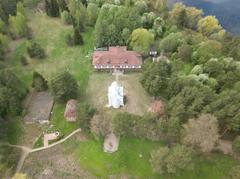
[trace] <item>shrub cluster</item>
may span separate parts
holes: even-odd
[[[30,57],[33,58],[42,59],[46,57],[46,55],[45,51],[41,46],[41,45],[34,41],[31,41],[29,47],[28,45],[27,51]]]

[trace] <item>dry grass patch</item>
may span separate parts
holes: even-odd
[[[109,73],[97,73],[97,72],[92,74],[89,81],[89,85],[87,89],[87,93],[88,99],[91,104],[98,109],[98,111],[102,113],[103,112],[112,113],[122,111],[141,115],[148,111],[149,106],[150,102],[150,98],[149,96],[145,91],[139,82],[139,79],[141,74],[139,73],[135,73],[123,74],[125,75],[119,77],[119,82],[124,88],[124,93],[126,96],[126,102],[125,106],[119,109],[110,109],[105,107],[108,102],[107,95],[108,86],[115,80],[115,76],[114,76]]]

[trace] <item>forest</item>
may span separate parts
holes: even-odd
[[[16,0],[1,0],[0,5],[0,143],[21,144],[25,128],[24,117],[28,111],[24,103],[33,90],[37,92],[49,91],[55,102],[51,119],[51,124],[61,133],[63,137],[80,127],[89,140],[85,143],[70,141],[67,146],[63,146],[65,152],[69,154],[73,153],[81,167],[97,177],[108,177],[114,174],[116,178],[123,177],[126,172],[126,178],[223,178],[236,179],[240,178],[240,164],[239,160],[240,152],[240,38],[231,34],[223,28],[216,17],[211,15],[205,16],[203,10],[177,3],[170,9],[167,0]],[[142,55],[144,63],[140,72],[135,73],[140,76],[132,84],[133,90],[141,96],[147,96],[149,100],[160,100],[164,105],[164,113],[151,113],[147,110],[137,114],[126,110],[106,112],[92,103],[89,96],[91,80],[96,78],[93,84],[97,86],[107,78],[102,73],[94,72],[91,66],[91,59],[94,48],[108,47],[111,46],[127,46],[129,50],[137,51]],[[121,137],[122,147],[117,155],[112,158],[115,162],[110,170],[107,166],[110,156],[104,155],[100,152],[100,144],[108,131],[112,131]],[[9,175],[13,175],[16,167],[17,160],[22,153],[8,146],[0,148],[0,178]],[[62,120],[65,104],[69,99],[77,99],[81,102],[78,106],[78,120],[76,124],[68,124]],[[22,171],[14,177],[21,176],[27,178],[37,178],[37,172],[31,174],[25,165]],[[219,149],[223,141],[227,141],[231,149],[228,155],[223,154],[223,149]],[[129,162],[126,156],[135,156],[131,150],[136,148],[145,155],[142,160],[138,156],[129,158]],[[49,126],[40,128],[42,133],[48,132]],[[144,90],[133,89],[137,82]],[[153,57],[149,55],[151,51],[157,51],[158,55]],[[41,134],[34,146],[41,145]],[[127,77],[131,78],[133,74],[126,73]],[[66,178],[65,174],[59,177],[55,178]],[[88,160],[81,156],[89,156]],[[141,102],[146,105],[143,97]],[[96,157],[91,161],[92,154]],[[80,148],[77,153],[74,148]],[[143,164],[138,168],[138,162]],[[76,175],[75,178],[84,176]]]

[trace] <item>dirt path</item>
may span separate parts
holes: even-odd
[[[34,149],[29,148],[29,147],[17,145],[7,144],[9,143],[4,143],[0,144],[1,145],[6,145],[6,146],[18,148],[22,150],[22,153],[16,168],[16,172],[14,173],[16,173],[20,172],[26,158],[30,153],[32,153],[48,149],[53,147],[64,142],[77,133],[81,132],[81,128],[78,129],[74,131],[66,137],[52,144],[45,147],[42,147]]]
[[[81,129],[80,128],[74,131],[65,138],[58,141],[52,144],[45,147],[42,147],[31,150],[30,153],[31,153],[47,149],[55,146],[66,141],[68,139],[74,135],[79,132],[81,132]]]

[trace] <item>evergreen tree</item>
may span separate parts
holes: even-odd
[[[78,84],[76,80],[69,72],[64,71],[62,72],[61,72],[55,76],[54,77],[51,81],[51,91],[55,99],[59,101],[65,102],[69,100],[70,99],[76,99],[78,96],[78,92],[79,88]]]
[[[144,71],[143,75],[141,79],[141,82],[143,86],[150,95],[155,96],[159,96],[163,94],[167,88],[168,87],[168,83],[171,73],[171,65],[168,61],[160,60],[159,62],[155,62],[148,66]]]
[[[6,69],[0,71],[0,116],[5,116],[6,114],[19,115],[22,109],[22,101],[25,96],[27,91],[25,86],[15,74],[11,71]]]
[[[76,45],[83,45],[84,43],[80,30],[75,27],[74,29],[74,33],[73,38],[75,46]]]
[[[45,0],[45,4],[46,10],[47,15],[53,17],[58,17],[60,16],[59,7],[57,0]]]
[[[40,73],[36,72],[34,72],[33,75],[32,87],[37,91],[38,91],[38,92],[47,90],[48,88],[47,82]]]
[[[59,8],[61,12],[65,11],[69,11],[68,10],[67,4],[65,0],[57,0]]]

